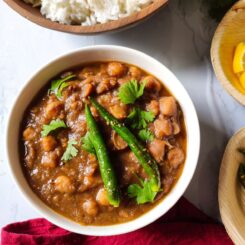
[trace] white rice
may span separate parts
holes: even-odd
[[[140,11],[144,7],[150,4],[154,0],[23,0],[32,4],[36,4],[41,1],[41,13],[47,18],[53,21],[56,21],[63,24],[80,24],[85,26],[92,25],[99,23],[105,23],[112,20],[116,20],[123,17],[128,16],[135,12]]]

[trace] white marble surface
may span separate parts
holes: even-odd
[[[200,121],[202,138],[200,158],[195,175],[185,195],[189,200],[206,213],[219,220],[217,197],[218,174],[220,162],[225,145],[229,137],[237,130],[245,124],[245,110],[224,91],[214,76],[209,58],[210,41],[215,24],[206,17],[200,7],[200,0],[171,0],[169,6],[162,10],[146,22],[129,30],[118,33],[89,37],[66,34],[48,30],[35,25],[16,14],[4,3],[0,0],[0,83],[1,87],[0,92],[0,194],[1,198],[0,211],[0,228],[8,223],[33,218],[39,216],[21,196],[8,173],[7,164],[4,155],[4,138],[6,119],[12,103],[20,88],[34,71],[42,66],[49,60],[63,53],[82,46],[100,44],[118,44],[138,49],[147,53],[159,60],[171,69],[182,82],[193,100],[197,110]]]

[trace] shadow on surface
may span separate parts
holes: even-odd
[[[195,201],[195,202],[201,210],[205,210],[207,214],[213,217],[219,217],[218,198],[218,183],[220,166],[225,148],[229,138],[225,131],[217,130],[210,125],[200,121],[201,135],[201,144],[199,160],[195,174],[193,179],[185,194],[188,198]],[[209,200],[209,202],[206,201]]]

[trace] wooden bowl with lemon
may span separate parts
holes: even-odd
[[[236,3],[227,13],[219,25],[216,31],[212,42],[211,53],[211,58],[215,73],[218,79],[226,90],[239,102],[245,106],[245,0],[241,0]]]

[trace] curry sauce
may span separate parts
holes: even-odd
[[[91,64],[83,65],[64,72],[51,81],[71,76],[58,97],[54,90],[50,92],[51,82],[47,84],[33,100],[24,115],[20,135],[20,156],[24,173],[31,188],[45,204],[58,213],[76,222],[86,225],[108,225],[126,222],[134,219],[150,210],[161,201],[171,190],[181,174],[184,165],[186,153],[186,129],[183,114],[177,101],[162,84],[157,78],[135,66],[118,62],[99,62]],[[115,169],[122,194],[121,202],[119,207],[113,207],[108,202],[105,189],[100,174],[98,161],[95,155],[85,150],[82,146],[82,139],[88,131],[84,110],[86,104],[90,104],[89,95],[94,98],[115,117],[126,124],[138,138],[138,130],[132,127],[128,121],[129,115],[136,106],[140,111],[150,112],[153,116],[152,121],[148,121],[146,129],[152,137],[141,141],[157,162],[161,176],[161,190],[153,202],[142,204],[137,204],[136,200],[128,197],[127,190],[129,185],[138,182],[138,178],[147,179],[148,177],[139,161],[122,138],[106,124],[92,105],[91,111],[101,131],[108,150],[108,154]],[[124,104],[119,98],[118,93],[120,86],[134,79],[140,84],[145,81],[144,94],[133,104]],[[65,123],[66,128],[58,128],[45,136],[41,135],[44,127],[57,118]],[[73,156],[66,161],[63,157],[70,141],[76,142],[73,146]]]

